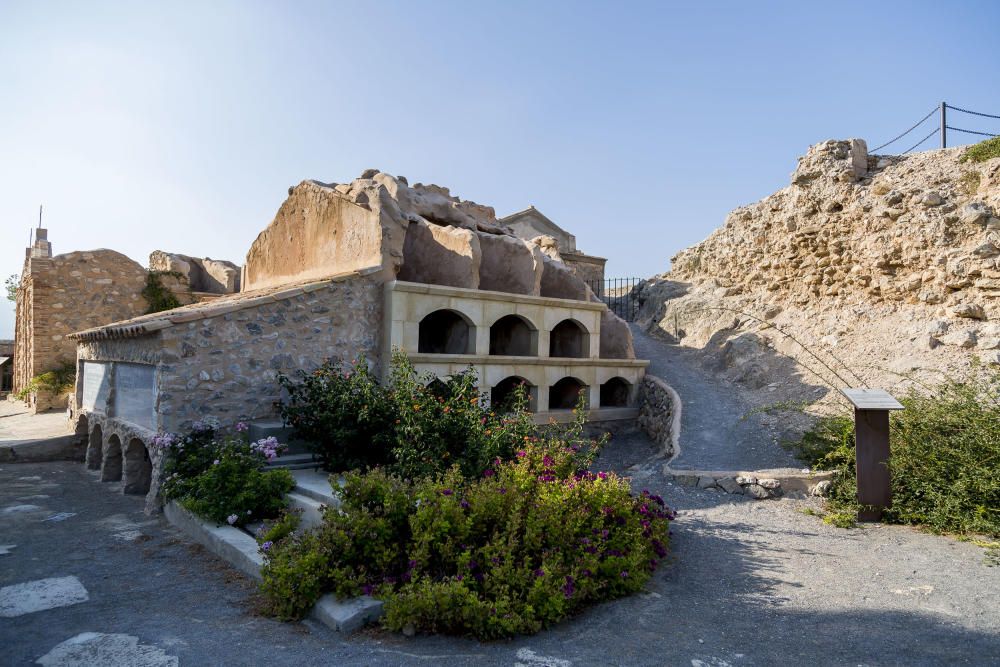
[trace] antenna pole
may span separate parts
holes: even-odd
[[[39,210],[39,220],[38,227],[41,228],[42,222],[42,213],[43,207],[40,203]]]

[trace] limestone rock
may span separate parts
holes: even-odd
[[[973,331],[968,330],[964,331],[957,331],[941,337],[941,342],[946,345],[957,346],[966,349],[970,349],[976,346],[976,336]]]
[[[949,314],[954,317],[981,320],[985,320],[985,312],[982,306],[978,304],[963,303],[955,306],[949,309]]]

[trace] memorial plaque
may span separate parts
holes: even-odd
[[[82,410],[102,413],[106,412],[108,397],[110,390],[110,381],[107,363],[84,361],[83,369]]]
[[[155,420],[154,409],[155,401],[154,366],[137,364],[116,364],[115,371],[115,385],[114,416],[118,419],[150,429],[155,429]]]

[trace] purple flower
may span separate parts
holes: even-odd
[[[374,592],[375,588],[372,584],[365,584],[361,587],[364,595],[370,595]]]
[[[460,504],[463,509],[467,509],[471,506],[467,500],[463,499],[464,500],[461,500]]]
[[[536,577],[540,577],[544,576],[545,572],[542,568],[541,568],[534,570],[534,573]]]
[[[451,496],[454,492],[450,489],[444,489],[440,492],[445,496]]]
[[[543,463],[546,467],[550,467],[554,465],[554,461],[549,455],[545,455],[543,458]]]
[[[574,580],[572,576],[565,576],[565,583],[562,588],[564,595],[567,599],[571,598],[575,591]]]
[[[217,459],[213,461],[213,465],[219,465],[220,461],[221,460]]]
[[[235,524],[238,519],[239,518],[237,514],[232,514],[227,517],[227,522],[231,525]]]
[[[487,478],[491,477],[495,474],[493,470],[491,469],[486,469],[483,474],[483,476]]]
[[[602,480],[607,478],[608,476],[606,472],[601,471],[597,473],[597,477]]]
[[[620,574],[620,577],[624,579],[628,578],[630,576],[629,575],[628,571],[623,570]]]
[[[235,428],[236,432],[245,432],[249,430],[249,425],[245,422],[241,421],[236,423]]]
[[[271,549],[273,545],[273,541],[265,541],[260,547],[263,552],[267,552]]]

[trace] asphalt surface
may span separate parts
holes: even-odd
[[[677,391],[682,400],[681,439],[680,454],[671,461],[671,468],[691,470],[752,470],[802,466],[793,455],[779,444],[781,437],[765,415],[752,413],[752,407],[731,385],[719,379],[703,367],[697,351],[677,345],[670,345],[646,333],[636,325],[631,326],[636,357],[651,360],[647,371],[663,379]]]
[[[880,526],[850,531],[833,528],[798,511],[816,501],[749,501],[722,493],[681,488],[663,481],[658,464],[631,470],[636,487],[658,491],[681,512],[673,527],[672,560],[658,571],[644,593],[595,608],[535,636],[490,644],[462,638],[420,636],[410,639],[373,628],[346,638],[313,623],[281,623],[256,614],[254,584],[210,554],[190,544],[161,518],[143,515],[141,498],[120,495],[116,484],[102,484],[80,464],[64,462],[0,466],[0,665],[29,665],[46,655],[45,664],[168,665],[510,665],[566,667],[588,665],[941,665],[996,665],[1000,657],[1000,568],[988,568],[981,548],[904,528]],[[75,576],[89,597],[66,606],[4,618],[4,587],[52,578],[59,580]],[[601,462],[614,469],[647,458],[651,446],[635,436],[614,439]],[[76,663],[64,656],[84,654]],[[99,638],[101,651],[90,645]]]

